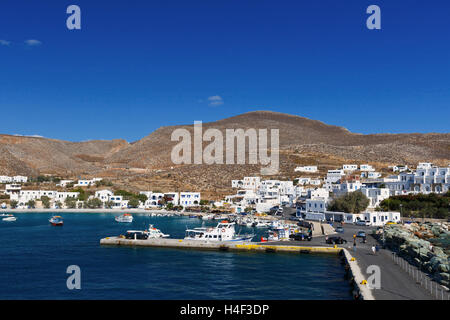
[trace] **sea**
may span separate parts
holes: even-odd
[[[152,217],[147,214],[133,214],[135,220],[131,223],[118,223],[113,219],[119,213],[55,213],[64,217],[64,227],[51,226],[48,220],[52,213],[13,213],[18,219],[13,222],[0,221],[0,299],[12,300],[25,299],[82,299],[95,300],[102,299],[159,300],[194,300],[227,299],[283,300],[296,299],[318,300],[327,299],[352,300],[350,284],[344,278],[345,271],[336,255],[310,254],[209,251],[164,248],[104,246],[100,245],[101,238],[123,234],[128,230],[144,230],[151,224],[173,238],[183,238],[187,228],[216,225],[217,221],[205,222],[197,218],[181,217]],[[72,274],[68,266],[76,266],[80,269],[79,289],[69,289],[67,283]],[[264,230],[236,226],[236,232],[256,234],[255,240],[264,235]]]

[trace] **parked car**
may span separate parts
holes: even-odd
[[[355,222],[355,225],[364,226],[370,226],[370,222],[365,220],[359,220]]]
[[[300,241],[304,240],[311,241],[312,239],[313,238],[309,235],[304,233],[295,233],[290,235],[289,238],[296,241]]]
[[[340,244],[347,243],[347,240],[343,239],[342,237],[334,236],[332,237],[328,237],[328,239],[326,241],[327,244]]]
[[[334,230],[339,233],[344,233],[344,228],[342,227],[338,227]]]
[[[356,237],[362,238],[366,237],[366,235],[365,231],[358,231],[356,235]]]
[[[397,223],[393,221],[389,221],[385,224],[390,225],[397,224]]]

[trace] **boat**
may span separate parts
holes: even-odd
[[[215,227],[206,228],[202,227],[191,229],[186,230],[185,240],[194,240],[217,241],[251,241],[255,234],[237,235],[235,233],[235,223],[223,220]]]
[[[115,221],[123,223],[131,223],[133,220],[133,216],[131,214],[125,213],[125,214],[115,217]]]
[[[254,224],[254,227],[259,228],[269,228],[271,224],[269,222],[260,220],[256,220]]]
[[[57,226],[62,226],[63,224],[63,218],[60,216],[54,216],[48,221],[52,224],[50,225]]]
[[[149,227],[147,231],[148,235],[148,238],[165,238],[170,236],[169,234],[165,234],[160,231],[161,230],[156,228],[152,225],[149,225]]]
[[[12,217],[13,215],[12,214],[2,213],[1,215],[0,213],[0,217]]]
[[[2,219],[2,221],[15,221],[18,219],[11,214],[3,214],[0,216],[4,217]]]
[[[128,230],[125,236],[123,236],[127,239],[140,240],[145,240],[159,238],[165,238],[170,236],[170,235],[162,233],[159,229],[155,228],[153,225],[149,225],[149,226],[148,230],[141,231],[139,230]]]
[[[213,220],[215,215],[213,214],[207,214],[209,215],[205,215],[200,218],[203,220]]]

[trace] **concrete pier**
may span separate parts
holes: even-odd
[[[193,240],[175,239],[161,238],[142,240],[127,239],[119,237],[108,237],[100,240],[101,245],[131,246],[152,247],[178,248],[189,249],[215,250],[228,251],[247,251],[270,252],[283,252],[306,253],[317,253],[338,254],[343,248],[333,247],[305,246],[276,244],[249,242],[229,242],[209,241]]]

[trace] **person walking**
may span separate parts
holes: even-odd
[[[376,247],[373,245],[371,249],[372,249],[373,255],[377,254],[376,253]]]
[[[353,251],[356,252],[356,235],[353,235]]]

